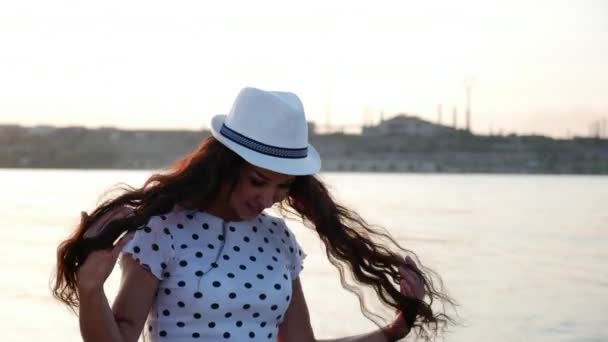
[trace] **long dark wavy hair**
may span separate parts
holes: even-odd
[[[413,252],[403,248],[383,230],[372,226],[354,212],[339,204],[333,199],[325,185],[315,176],[296,176],[285,200],[280,205],[281,211],[296,215],[308,226],[314,229],[324,244],[328,259],[339,271],[343,287],[358,297],[363,314],[378,325],[378,318],[383,318],[366,306],[363,296],[363,289],[370,288],[376,293],[384,309],[401,310],[418,338],[432,340],[454,321],[445,311],[446,304],[454,306],[454,302],[444,291],[440,277],[433,271],[421,265]],[[189,206],[204,209],[219,195],[223,185],[234,189],[245,161],[214,138],[208,136],[194,152],[177,161],[166,172],[153,175],[139,188],[124,188],[122,194],[99,205],[87,218],[82,220],[70,236],[58,246],[56,272],[52,292],[55,297],[75,310],[79,305],[79,297],[77,289],[77,271],[91,252],[100,249],[110,248],[119,237],[126,232],[131,232],[145,225],[152,216],[165,214],[173,210],[175,205]],[[400,268],[406,255],[412,255],[420,267],[427,296],[422,300],[402,295],[399,290]],[[135,209],[129,217],[112,219],[100,233],[92,237],[83,237],[90,226],[102,216],[122,207],[129,207]]]

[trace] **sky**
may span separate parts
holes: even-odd
[[[292,91],[301,97],[309,119],[320,125],[330,124],[351,127],[374,123],[402,112],[438,122],[438,104],[442,107],[442,123],[451,125],[454,107],[457,112],[457,127],[464,127],[465,82],[471,83],[471,127],[474,133],[532,133],[563,137],[588,134],[591,122],[608,119],[608,1],[577,0],[499,1],[470,0],[422,1],[320,1],[172,1],[140,0],[70,1],[23,0],[0,2],[0,124],[41,125],[168,129],[204,129],[213,115],[228,112],[239,89],[248,85],[268,90]]]

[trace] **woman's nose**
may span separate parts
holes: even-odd
[[[265,208],[270,208],[274,203],[275,195],[275,191],[273,190],[266,190],[261,196],[261,203],[264,207]]]

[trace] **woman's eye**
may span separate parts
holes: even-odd
[[[289,190],[291,186],[291,182],[290,184],[283,184],[279,185],[279,189],[280,188],[284,190]]]
[[[261,181],[255,179],[251,179],[252,186],[253,185],[257,187],[265,186],[264,185],[265,183]]]

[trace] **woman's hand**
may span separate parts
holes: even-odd
[[[81,295],[103,290],[103,284],[110,275],[123,248],[132,238],[134,234],[129,234],[122,237],[112,248],[101,250],[97,250],[88,255],[84,263],[79,268],[77,274],[77,285],[79,294]]]
[[[400,267],[400,273],[401,277],[400,284],[400,290],[403,295],[423,300],[426,295],[426,291],[424,286],[424,282],[417,272],[422,273],[413,260],[408,256],[406,256],[405,265]],[[405,320],[403,312],[399,311],[397,318],[385,328],[383,330],[389,341],[396,341],[405,337],[409,332],[411,328]]]
[[[123,248],[132,238],[134,234],[127,234],[114,244],[112,248],[101,250],[97,250],[89,254],[83,264],[79,268],[77,272],[77,285],[79,294],[81,295],[97,291],[103,290],[103,285],[105,281],[110,275]],[[92,231],[96,233],[101,231],[109,219],[103,217],[98,221],[86,232]],[[85,212],[81,212],[81,222],[87,222],[88,216]],[[125,210],[121,210],[116,215],[120,217],[124,217],[129,214]],[[116,219],[116,216],[111,217]]]

